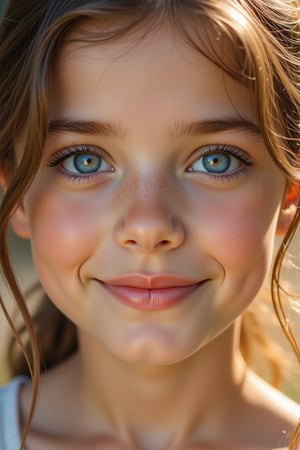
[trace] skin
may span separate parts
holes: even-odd
[[[201,130],[194,134],[178,132],[178,123],[224,120],[230,118],[256,123],[254,102],[250,92],[232,80],[205,58],[186,46],[166,27],[133,46],[126,40],[107,45],[80,48],[73,43],[62,48],[52,75],[50,110],[50,122],[64,119],[112,122],[120,135],[57,130],[50,132],[46,143],[43,163],[12,222],[16,232],[31,239],[34,259],[42,283],[51,300],[77,325],[80,346],[79,353],[59,367],[43,376],[40,399],[26,449],[138,449],[215,450],[220,449],[269,450],[280,446],[297,421],[298,407],[253,374],[246,366],[239,352],[240,316],[256,296],[270,267],[276,226],[287,182],[272,160],[258,131],[241,128],[226,130]],[[167,272],[207,282],[183,303],[163,311],[140,311],[121,304],[96,281],[118,276],[129,272],[153,274]],[[58,163],[57,158],[64,147],[90,145],[100,155],[104,149],[103,171],[89,176],[71,177],[72,157]],[[216,145],[239,151],[242,162],[229,154],[231,166],[227,173],[213,177],[202,167],[203,155],[210,148],[217,152]],[[21,393],[21,416],[25,422],[30,400],[30,384]]]

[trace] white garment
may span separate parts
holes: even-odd
[[[28,383],[28,378],[21,376],[16,376],[10,383],[5,386],[0,388],[0,450],[20,450],[21,440],[21,435],[19,419],[19,393],[21,385]]]

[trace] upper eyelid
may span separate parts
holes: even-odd
[[[188,161],[192,159],[193,161],[188,165],[191,165],[198,159],[208,154],[215,153],[228,153],[232,156],[238,159],[245,164],[252,165],[256,165],[256,163],[252,156],[249,155],[246,151],[235,145],[227,144],[221,144],[209,144],[199,147],[188,157]]]
[[[97,155],[101,157],[111,164],[114,163],[113,159],[105,150],[100,147],[94,145],[86,144],[80,144],[78,145],[72,145],[64,147],[57,151],[52,154],[49,158],[47,162],[47,166],[51,167],[56,165],[68,158],[77,154],[84,153],[89,153]]]
[[[186,160],[186,163],[193,164],[198,158],[214,152],[220,152],[228,153],[240,160],[242,162],[249,165],[256,165],[256,161],[247,152],[236,145],[216,143],[217,144],[212,144],[202,145],[192,152]],[[110,164],[115,164],[113,157],[102,148],[92,144],[73,144],[75,145],[66,146],[55,152],[48,158],[47,166],[51,167],[56,165],[68,158],[76,154],[85,153],[90,153],[98,155],[106,160]]]

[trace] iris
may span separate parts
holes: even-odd
[[[89,153],[82,153],[84,154],[79,154],[74,156],[73,163],[74,166],[78,172],[88,174],[97,172],[101,166],[102,162],[102,158],[100,156],[91,154]]]
[[[202,162],[203,166],[208,172],[213,173],[223,173],[227,171],[230,167],[231,163],[231,159],[230,155],[225,154],[221,153],[210,153],[212,154],[205,155],[203,156],[203,160]]]

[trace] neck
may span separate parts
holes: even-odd
[[[233,408],[239,396],[246,368],[238,351],[239,332],[237,325],[230,328],[211,343],[185,360],[175,364],[164,366],[151,366],[128,363],[114,357],[90,337],[80,332],[79,371],[80,376],[79,381],[86,408],[90,411],[89,418],[94,417],[96,427],[100,420],[103,422],[103,417],[109,423],[112,431],[128,442],[139,440],[149,442],[148,432],[153,437],[158,430],[171,430],[172,438],[178,441],[195,432],[200,423],[214,432],[213,427],[221,423],[223,428],[227,416],[229,403]],[[161,443],[156,442],[152,448],[164,448]],[[139,447],[146,448],[141,442]],[[177,437],[173,436],[177,429]]]

